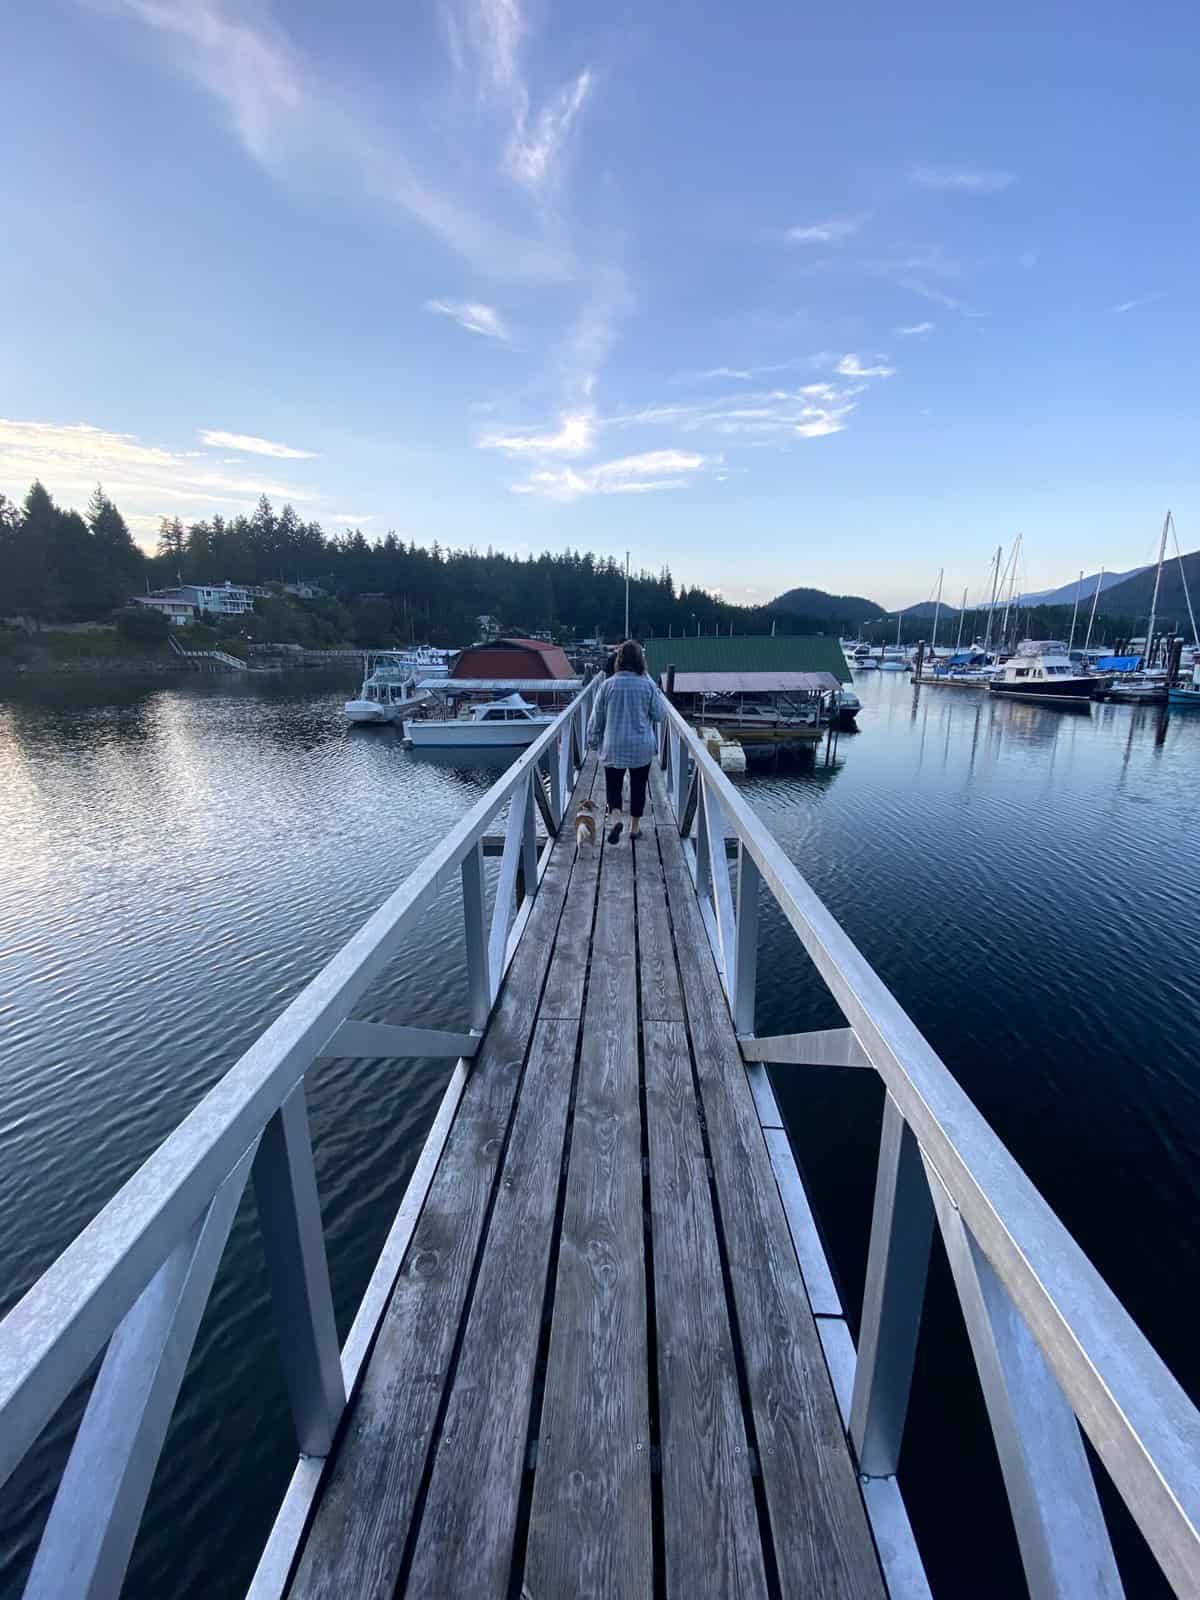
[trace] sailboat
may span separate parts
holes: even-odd
[[[879,664],[879,671],[905,671],[907,666],[907,657],[900,644],[903,612],[897,615],[897,637],[895,647],[886,646]]]
[[[1163,525],[1150,609],[1142,671],[1119,675],[1114,679],[1108,691],[1109,700],[1140,704],[1162,704],[1168,700],[1169,687],[1167,669],[1152,667],[1155,642],[1155,625],[1167,536],[1171,523],[1171,513],[1168,509]]]

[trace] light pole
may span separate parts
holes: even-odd
[[[625,627],[624,636],[626,640],[630,637],[629,592],[629,568],[630,554],[627,549],[625,567]]]

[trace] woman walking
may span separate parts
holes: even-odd
[[[623,827],[622,804],[625,773],[630,772],[630,838],[637,838],[644,809],[649,768],[658,748],[656,725],[663,720],[663,699],[656,685],[647,675],[644,652],[637,642],[627,639],[616,652],[615,671],[598,692],[589,730],[589,746],[599,749],[605,775],[607,809],[612,821],[608,836],[609,844],[617,844]]]

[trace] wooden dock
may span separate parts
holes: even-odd
[[[573,830],[563,829],[489,1024],[357,1392],[331,1452],[288,1593],[294,1596],[682,1596],[883,1596],[883,1582],[858,1483],[761,1128],[675,825],[669,824],[659,773],[641,839],[577,850]],[[579,775],[577,798],[597,785],[593,758]]]
[[[1060,1600],[1123,1600],[1125,1592],[1084,1438],[1177,1596],[1200,1596],[1200,1413],[875,972],[678,712],[669,706],[641,840],[576,848],[575,802],[602,789],[585,741],[596,679],[490,787],[252,1044],[0,1322],[0,1485],[17,1469],[79,1384],[91,1385],[30,1569],[24,1600],[88,1600],[120,1593],[192,1349],[244,1191],[251,1184],[299,1458],[248,1590],[248,1600],[469,1596],[510,1600],[931,1599],[931,1590],[900,1490],[901,1455],[932,1240],[940,1236],[975,1362],[1030,1594]],[[453,1060],[443,1099],[340,1350],[306,1105],[306,1080],[328,1058]],[[883,1086],[883,1118],[856,1350],[766,1071],[871,1071]],[[458,1030],[426,1026],[420,1015],[372,1022],[354,1014],[441,894],[460,893],[468,1005]],[[755,1030],[760,904],[771,902],[796,937],[796,957],[818,973],[846,1025],[764,1037]],[[237,1497],[246,1467],[236,1454],[206,1466]]]

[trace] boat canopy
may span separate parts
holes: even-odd
[[[746,693],[799,692],[821,694],[840,689],[841,683],[832,673],[824,671],[806,672],[796,671],[707,672],[676,672],[674,687],[676,694],[695,694],[708,695]]]
[[[534,711],[538,709],[523,699],[520,693],[512,693],[488,703],[486,709],[503,708],[513,710],[523,710]]]
[[[937,660],[935,664],[939,666],[946,665],[952,666],[961,665],[967,665],[973,662],[987,660],[984,652],[970,649],[955,652],[943,660]]]
[[[582,679],[532,679],[522,680],[478,679],[448,679],[444,677],[422,681],[418,687],[447,695],[462,693],[482,693],[503,690],[520,693],[547,693],[574,692],[582,687]]]
[[[1136,671],[1140,667],[1142,660],[1141,655],[1111,655],[1099,657],[1095,664],[1098,671],[1119,673]]]

